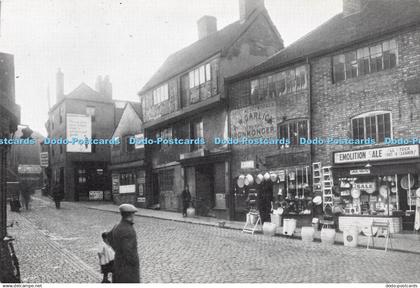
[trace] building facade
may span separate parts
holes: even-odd
[[[412,0],[397,1],[357,0],[343,0],[343,11],[263,63],[244,73],[229,78],[229,99],[232,136],[239,135],[273,137],[290,140],[288,144],[263,145],[256,148],[238,145],[232,146],[232,176],[270,172],[274,173],[273,194],[284,207],[288,217],[300,218],[309,209],[314,212],[320,196],[324,213],[340,210],[339,224],[341,231],[350,225],[367,226],[376,218],[391,222],[392,231],[413,230],[416,197],[415,192],[419,187],[419,143],[414,140],[418,137],[420,121],[417,109],[419,89],[419,46],[420,2]],[[260,131],[253,127],[263,127]]]
[[[110,139],[114,130],[116,121],[115,116],[115,107],[112,97],[112,87],[108,78],[102,79],[98,78],[96,90],[83,83],[68,94],[64,95],[64,75],[60,70],[57,74],[57,98],[56,103],[49,111],[49,119],[46,125],[49,139],[68,139],[74,138],[103,139]],[[111,200],[111,177],[108,167],[110,160],[110,145],[81,144],[69,145],[56,143],[43,142],[49,146],[50,188],[57,187],[65,192],[65,199],[72,201],[99,200]]]
[[[15,102],[15,86],[14,59],[12,54],[0,53],[0,139],[8,139],[13,138],[20,120],[20,107]],[[7,233],[7,173],[9,158],[10,145],[1,144],[0,147],[0,282],[13,281],[12,277],[13,273],[9,251],[7,245],[3,240]]]
[[[142,118],[142,113],[140,103],[126,102],[125,106],[117,126],[112,137],[114,139],[119,139],[119,144],[111,145],[111,164],[110,168],[112,176],[112,190],[114,203],[118,205],[125,203],[132,203],[139,207],[147,208],[147,200],[146,177],[145,149],[144,144],[138,144],[134,143],[129,139],[144,139],[144,134]]]
[[[171,55],[139,93],[143,109],[145,136],[151,139],[193,139],[197,141],[174,145],[163,143],[150,146],[149,161],[152,170],[149,180],[152,196],[150,205],[159,205],[161,209],[179,211],[180,207],[180,194],[185,185],[189,186],[199,215],[229,218],[230,180],[230,153],[229,146],[215,143],[214,138],[228,135],[229,129],[224,79],[247,69],[272,55],[283,47],[283,43],[264,6],[264,1],[240,1],[240,20],[227,26],[221,30],[217,30],[216,18],[204,15],[198,22],[199,41]]]

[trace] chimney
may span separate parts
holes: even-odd
[[[247,18],[257,9],[263,8],[265,7],[264,2],[264,0],[239,0],[239,4],[240,20],[242,21],[246,21]]]
[[[202,17],[197,21],[198,31],[198,35],[199,39],[202,39],[215,32],[217,32],[217,19],[213,16],[209,16],[207,15]]]
[[[59,68],[56,74],[56,101],[57,103],[63,99],[64,97],[64,75],[60,68]]]
[[[95,87],[96,91],[102,94],[103,92],[103,81],[102,76],[97,76],[96,83],[95,82]]]
[[[343,0],[343,16],[346,17],[350,15],[360,13],[366,5],[368,1],[369,0]]]
[[[102,93],[106,98],[111,99],[112,99],[112,85],[111,83],[108,75],[106,75],[103,80],[102,85]]]

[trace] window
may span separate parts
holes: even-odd
[[[134,151],[134,146],[135,146],[134,144],[130,144],[130,137],[134,137],[132,136],[126,136],[125,139],[125,152],[130,152]]]
[[[168,84],[165,84],[152,91],[153,106],[154,105],[156,105],[160,103],[169,99],[169,90]]]
[[[333,78],[334,82],[337,82],[363,75],[393,68],[397,65],[397,44],[395,39],[385,41],[369,47],[363,47],[354,51],[349,52],[345,54],[337,55],[332,57],[333,67]]]
[[[297,120],[286,123],[284,123],[278,124],[278,134],[279,138],[289,139],[290,140],[290,144],[291,146],[295,146],[300,145],[299,143],[299,139],[302,138],[308,138],[309,133],[308,124],[308,120]],[[281,148],[288,148],[288,146],[286,145],[281,145]]]
[[[119,151],[121,147],[119,143],[120,143],[119,141],[119,137],[116,137],[115,140],[115,144],[112,145],[112,150],[117,151],[118,149]]]
[[[250,85],[250,94],[254,101],[258,100],[271,99],[277,96],[283,95],[289,93],[300,91],[307,88],[307,70],[306,66],[300,66],[300,67],[282,72],[262,77],[257,79],[251,80]]]
[[[96,144],[93,144],[92,142],[91,147],[91,153],[96,153]],[[96,135],[94,135],[96,134],[92,135],[92,139],[96,139]]]
[[[391,114],[388,112],[375,112],[371,113],[365,114],[352,119],[351,126],[352,124],[353,139],[366,139],[371,138],[377,143],[382,143],[387,138],[391,137]]]
[[[87,181],[87,173],[86,169],[77,169],[77,179],[79,184],[86,183]]]
[[[95,121],[95,107],[91,106],[87,106],[86,109],[86,114],[89,116],[91,116],[92,121]]]
[[[191,138],[193,139],[202,138],[204,137],[203,124],[202,120],[197,120],[191,123]],[[197,144],[192,144],[191,149],[192,147],[192,151],[194,151],[203,148],[203,145]]]
[[[136,174],[133,172],[125,172],[120,174],[120,185],[129,185],[136,184]]]
[[[173,169],[169,169],[167,170],[163,170],[158,172],[158,176],[159,186],[160,191],[172,191],[173,189],[174,175],[174,171]]]
[[[189,72],[189,87],[192,88],[196,87],[207,82],[211,80],[211,67],[209,63],[206,64],[201,66]]]
[[[63,152],[63,144],[61,144],[60,147],[60,154],[64,153]]]
[[[156,138],[162,138],[163,140],[168,139],[172,139],[173,135],[172,134],[172,127],[167,127],[169,128],[163,129],[157,132]],[[162,142],[160,146],[160,149],[163,149],[169,147],[169,145],[167,142],[166,144]]]

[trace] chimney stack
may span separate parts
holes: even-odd
[[[197,21],[198,31],[198,35],[199,39],[202,39],[215,32],[217,32],[217,19],[213,16],[209,16],[207,15],[202,17]]]
[[[60,68],[59,68],[56,74],[56,101],[57,103],[61,101],[64,97],[64,75]]]
[[[246,21],[246,20],[256,9],[260,9],[265,7],[264,2],[264,0],[239,0],[239,5],[240,19],[242,22]]]
[[[346,17],[350,15],[360,13],[366,5],[369,0],[343,0],[343,16]]]
[[[103,92],[102,92],[105,97],[109,99],[112,99],[112,85],[111,83],[108,75],[106,75],[103,80],[102,85]]]

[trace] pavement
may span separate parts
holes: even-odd
[[[228,229],[241,230],[243,229],[245,223],[243,222],[225,220],[208,217],[184,217],[179,213],[167,211],[146,209],[138,208],[137,216],[187,223],[219,227],[220,222],[224,222],[224,228]],[[392,234],[391,244],[388,245],[388,249],[401,252],[415,253],[420,254],[420,233],[412,232]],[[80,203],[90,209],[93,209],[118,213],[118,206],[111,203],[103,202],[82,202]],[[361,234],[358,237],[358,244],[359,248],[366,248],[368,240],[368,237]],[[385,249],[385,238],[381,237],[374,239],[375,243],[375,249]],[[343,236],[343,232],[337,232],[336,235],[335,244],[340,245],[344,245]],[[297,228],[292,238],[301,241],[301,229]],[[291,238],[282,234],[283,227],[277,227],[275,236]],[[314,237],[317,242],[321,241],[321,232],[316,230]],[[257,233],[262,233],[261,226],[259,230]]]
[[[154,217],[135,217],[135,224],[138,240],[138,250],[140,258],[141,282],[146,283],[300,283],[304,282],[317,283],[420,283],[420,275],[418,268],[420,261],[420,254],[352,248],[341,245],[328,245],[317,242],[308,242],[282,237],[269,237],[261,234],[249,235],[235,229],[223,229],[214,224],[217,219],[204,219],[198,226],[184,221],[202,221],[198,219],[185,219],[181,221],[170,221],[153,216]],[[22,278],[24,282],[39,283],[86,283],[100,282],[99,267],[96,252],[101,240],[100,233],[109,230],[121,219],[115,210],[106,210],[104,206],[62,202],[62,209],[57,210],[50,199],[38,195],[31,204],[31,209],[20,213],[8,212],[9,221],[17,221],[14,227],[9,229],[9,233],[17,239],[15,246],[21,266]],[[211,225],[203,224],[211,221]]]

